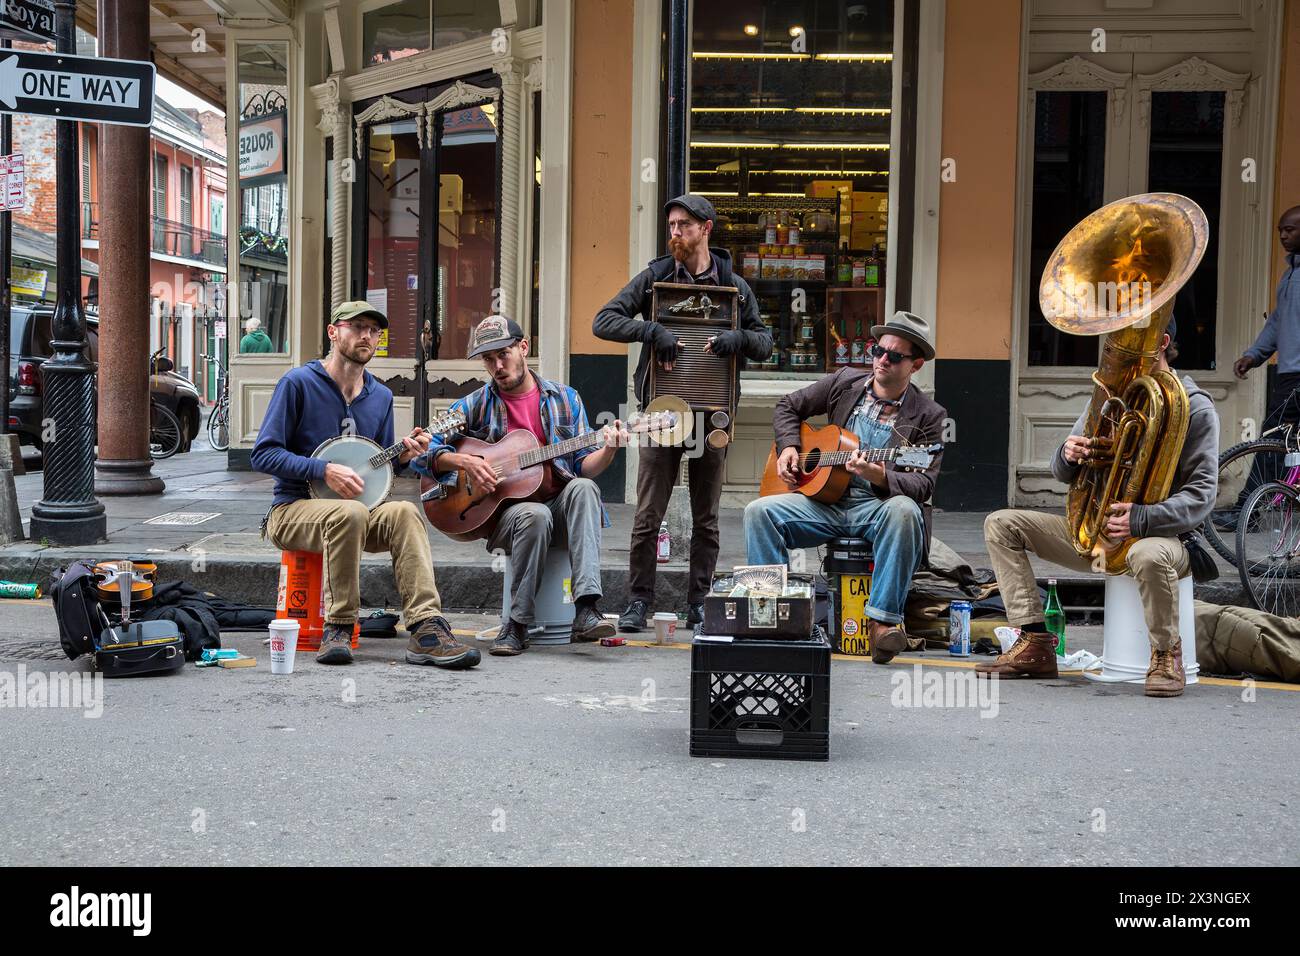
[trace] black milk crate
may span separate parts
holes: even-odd
[[[829,760],[829,681],[831,650],[825,635],[819,632],[816,640],[805,641],[747,639],[730,642],[709,641],[696,636],[692,644],[690,756],[816,760]]]

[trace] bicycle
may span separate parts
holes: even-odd
[[[217,451],[227,451],[229,444],[229,417],[230,411],[228,370],[218,357],[204,354],[200,357],[205,360],[214,362],[218,368],[221,380],[221,388],[218,399],[209,416],[207,426],[208,439],[212,448]]]
[[[1300,492],[1295,483],[1300,466],[1291,466],[1286,481],[1268,482],[1258,487],[1247,497],[1236,532],[1237,562],[1240,579],[1255,606],[1267,613],[1287,617],[1300,616]]]
[[[179,419],[167,408],[155,400],[151,400],[150,407],[151,414],[149,435],[150,455],[153,460],[160,460],[171,457],[180,449],[182,442],[182,429]]]

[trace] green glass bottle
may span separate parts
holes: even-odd
[[[1062,658],[1065,654],[1065,647],[1066,617],[1058,596],[1056,579],[1048,579],[1048,596],[1044,614],[1046,630],[1057,637],[1056,654]]]

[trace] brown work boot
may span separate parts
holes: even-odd
[[[323,628],[323,632],[316,658],[317,663],[345,665],[353,663],[353,657],[351,647],[354,625],[343,626],[334,624],[326,623]]]
[[[977,664],[975,668],[977,675],[997,675],[1003,678],[1055,678],[1059,677],[1056,659],[1057,638],[1052,634],[1021,631],[1018,638],[1010,650],[990,662]]]
[[[1176,697],[1182,695],[1185,687],[1185,674],[1180,640],[1174,640],[1168,650],[1153,649],[1149,668],[1145,681],[1145,695],[1149,697]]]
[[[873,664],[887,664],[901,651],[907,648],[907,636],[900,625],[881,622],[871,619],[868,623],[868,638]]]
[[[430,665],[447,669],[467,669],[475,666],[480,662],[481,656],[477,648],[460,644],[453,635],[447,621],[442,616],[436,616],[418,624],[411,632],[405,657],[407,664]]]

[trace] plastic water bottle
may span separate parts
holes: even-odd
[[[657,562],[661,564],[668,563],[670,558],[670,535],[666,520],[662,523],[658,533],[657,542]]]
[[[1062,658],[1065,654],[1065,646],[1066,618],[1057,591],[1057,584],[1056,579],[1048,579],[1048,596],[1044,614],[1046,630],[1057,637],[1056,654]]]

